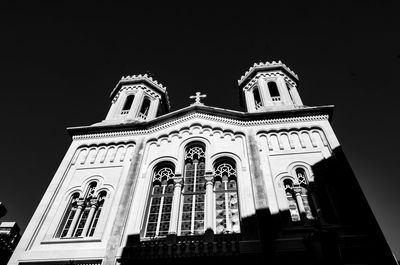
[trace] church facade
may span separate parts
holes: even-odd
[[[9,265],[26,264],[173,264],[215,262],[270,264],[397,264],[342,151],[331,125],[333,106],[310,107],[303,105],[298,89],[298,76],[284,64],[280,62],[254,64],[238,81],[241,102],[246,111],[242,112],[207,106],[202,103],[204,95],[197,93],[192,104],[185,108],[170,112],[170,104],[166,88],[150,76],[144,75],[122,77],[111,94],[111,106],[104,121],[88,126],[68,128],[72,142],[10,260]]]

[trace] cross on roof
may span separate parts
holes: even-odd
[[[205,98],[206,96],[205,94],[203,95],[202,96],[200,92],[196,92],[196,94],[197,95],[188,97],[191,99],[195,99],[195,102],[192,104],[190,105],[205,105],[201,102],[200,101],[201,98]]]

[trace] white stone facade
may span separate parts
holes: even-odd
[[[329,121],[329,115],[317,111],[317,108],[304,107],[296,89],[297,85],[294,74],[290,76],[279,69],[269,71],[268,67],[260,67],[260,71],[246,84],[246,75],[242,80],[245,84],[243,91],[246,101],[248,113],[256,113],[289,109],[309,110],[308,114],[293,114],[280,117],[257,116],[244,119],[244,113],[203,106],[192,106],[156,118],[163,91],[156,91],[146,84],[138,83],[134,85],[123,84],[112,100],[112,105],[105,121],[88,128],[88,132],[74,133],[72,143],[46,191],[9,263],[11,265],[22,263],[66,262],[73,260],[80,264],[115,264],[126,242],[127,236],[133,234],[143,235],[154,167],[161,162],[169,162],[174,165],[176,178],[184,174],[184,153],[186,145],[192,142],[201,142],[205,147],[205,173],[212,176],[214,172],[214,162],[223,157],[231,158],[236,163],[240,218],[254,215],[256,209],[267,208],[274,214],[289,209],[283,182],[284,178],[291,178],[295,183],[295,170],[298,166],[304,169],[309,182],[313,181],[312,165],[330,156],[333,149],[339,146]],[[73,193],[83,194],[91,181],[97,182],[96,192],[106,191],[107,195],[93,236],[59,237],[60,226]],[[148,120],[155,120],[153,124],[139,128],[126,126],[121,129],[112,128],[90,132],[91,128],[96,129],[119,123],[126,124],[135,119],[145,94],[151,99]],[[282,98],[277,106],[267,93],[265,78],[272,78],[277,82],[279,91]],[[254,190],[254,166],[261,171],[265,200],[258,200]],[[251,89],[257,83],[261,91],[262,109],[255,109]],[[121,109],[129,93],[137,93],[128,113],[121,115]],[[206,220],[215,220],[215,213],[206,202],[205,209]],[[170,221],[170,230],[179,233],[179,217]],[[257,154],[252,153],[251,139],[256,139]],[[175,216],[179,216],[179,207],[173,209]],[[260,157],[259,161],[253,159],[255,155]],[[216,229],[214,222],[210,228]]]

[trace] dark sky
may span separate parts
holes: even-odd
[[[167,87],[173,110],[188,106],[191,101],[187,98],[198,90],[207,94],[206,105],[240,110],[236,82],[254,62],[281,60],[300,76],[299,91],[305,104],[312,106],[331,104],[336,106],[333,122],[334,129],[394,253],[400,258],[400,208],[399,191],[400,139],[399,135],[400,31],[399,8],[388,2],[328,3],[299,3],[294,5],[288,2],[259,6],[245,2],[240,5],[220,8],[213,6],[198,6],[194,8],[162,8],[98,4],[73,9],[61,6],[25,7],[0,6],[0,73],[2,126],[0,201],[4,202],[9,211],[2,221],[17,221],[21,228],[25,228],[59,165],[71,141],[65,129],[70,126],[89,125],[104,119],[110,104],[108,96],[122,75],[151,72],[155,78]]]

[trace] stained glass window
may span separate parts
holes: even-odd
[[[182,208],[181,217],[181,223],[180,227],[181,235],[187,235],[200,234],[204,233],[204,217],[205,195],[205,180],[204,176],[205,170],[205,149],[200,146],[192,146],[186,150],[185,158],[184,183]]]
[[[174,176],[174,172],[171,166],[168,166],[157,169],[154,173],[148,213],[146,230],[145,237],[153,237],[164,236],[168,235],[171,212],[174,186],[172,181]]]
[[[216,209],[216,233],[240,233],[240,222],[239,209],[237,188],[236,175],[236,171],[233,165],[235,163],[221,163],[217,165],[215,171],[215,182],[214,186]]]

